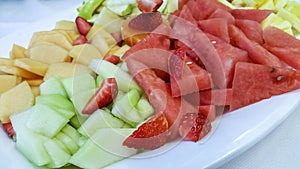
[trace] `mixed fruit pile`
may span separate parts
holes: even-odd
[[[129,0],[125,1],[105,0],[87,0],[78,9],[78,15],[74,21],[59,20],[52,30],[34,33],[27,48],[14,44],[9,58],[0,58],[0,118],[3,128],[16,143],[16,147],[33,165],[56,168],[72,165],[82,168],[101,168],[142,152],[160,148],[167,143],[179,139],[196,142],[204,138],[212,129],[212,123],[224,113],[233,111],[273,96],[300,89],[300,42],[296,37],[300,32],[300,6],[297,2],[284,0],[218,0]]]

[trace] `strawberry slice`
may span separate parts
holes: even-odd
[[[133,29],[135,29],[141,31],[151,32],[152,31],[159,26],[163,22],[162,17],[160,13],[161,12],[151,12],[149,13],[142,13],[137,16],[131,20],[130,21],[128,24],[129,27]]]
[[[206,116],[200,113],[187,113],[182,117],[179,128],[179,133],[182,138],[187,141],[191,141],[196,142],[203,138],[205,136],[210,132],[211,128],[211,123],[208,121]]]
[[[123,145],[129,147],[129,148],[142,149],[152,150],[160,147],[164,145],[167,141],[168,127],[168,123],[164,113],[160,112],[162,113],[158,113],[144,123],[128,137],[126,139],[123,143]]]
[[[120,61],[121,60],[120,57],[116,56],[116,55],[111,54],[107,56],[103,59],[105,60],[112,63],[113,64],[117,65]]]
[[[87,34],[91,28],[92,26],[88,21],[83,18],[79,16],[77,16],[75,20],[75,21],[78,31],[81,35],[87,35]]]
[[[73,45],[78,45],[87,43],[88,41],[84,35],[80,35],[74,40]]]
[[[3,123],[2,125],[4,130],[5,130],[9,137],[12,137],[10,138],[14,137],[15,133],[12,125],[9,121],[8,123]]]
[[[138,0],[138,7],[141,12],[146,12],[144,13],[151,12],[156,12],[162,4],[163,2],[163,0]]]
[[[108,79],[104,79],[99,88],[96,92],[87,103],[82,111],[83,114],[91,114],[98,109],[108,106],[118,94],[118,87],[115,78],[106,78]]]

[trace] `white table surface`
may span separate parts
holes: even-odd
[[[245,152],[244,152],[239,156],[224,164],[219,167],[221,169],[296,169],[300,168],[300,106],[298,106],[292,114],[279,126],[267,136]],[[0,0],[0,38],[1,38],[8,34],[21,29],[31,23],[61,12],[65,9],[76,6],[82,2],[82,0]]]

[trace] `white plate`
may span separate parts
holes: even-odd
[[[149,169],[158,168],[214,168],[219,166],[245,151],[269,133],[288,117],[300,100],[300,96],[299,91],[289,93],[274,97],[224,115],[217,126],[216,130],[203,143],[181,142],[179,145],[169,144],[165,147],[172,147],[170,150],[156,156],[144,158],[140,155],[139,158],[132,158],[121,161],[107,168],[128,168],[132,169],[137,168]],[[13,43],[15,43],[26,47],[33,33],[42,30],[49,30],[53,28],[56,21],[64,19],[73,20],[76,15],[75,7],[67,9],[62,13],[51,17],[46,20],[31,24],[26,28],[0,39],[0,57],[8,56]],[[0,160],[1,168],[10,169],[20,168],[25,169],[35,168],[15,149],[15,145],[6,135],[1,129],[0,132]]]

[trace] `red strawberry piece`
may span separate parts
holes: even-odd
[[[9,137],[13,137],[15,134],[12,124],[10,122],[2,124],[4,130],[5,130]]]
[[[187,141],[191,141],[196,142],[203,138],[205,136],[210,132],[211,128],[211,123],[208,121],[206,116],[200,113],[187,113],[182,117],[179,128],[179,133],[182,138]]]
[[[75,21],[78,31],[81,35],[87,35],[87,34],[91,28],[92,26],[88,21],[83,18],[79,16],[77,16],[75,20]]]
[[[156,12],[162,4],[163,2],[163,0],[138,0],[138,7],[140,11],[145,12]]]
[[[142,149],[152,150],[160,147],[164,145],[167,141],[168,127],[168,123],[164,113],[160,112],[162,113],[158,113],[144,123],[128,137],[126,139],[123,143],[123,145],[129,147],[129,148]]]
[[[130,21],[128,24],[129,27],[133,29],[135,29],[141,31],[145,31],[150,32],[152,31],[159,26],[163,22],[161,14],[158,12],[152,12],[150,13],[142,13],[137,16],[131,20]]]
[[[123,43],[122,34],[121,32],[113,32],[115,33],[111,33],[112,37],[116,40],[117,44],[117,45],[121,47]]]
[[[119,59],[121,58],[115,55],[111,54],[107,56],[103,59],[105,60],[112,63],[116,65],[117,64],[119,63],[121,59]]]
[[[74,40],[73,45],[78,45],[87,43],[88,41],[84,35],[80,35]]]
[[[106,78],[108,79],[104,79],[99,88],[96,92],[87,103],[82,111],[83,114],[91,114],[98,109],[108,106],[118,94],[118,87],[115,78]]]

